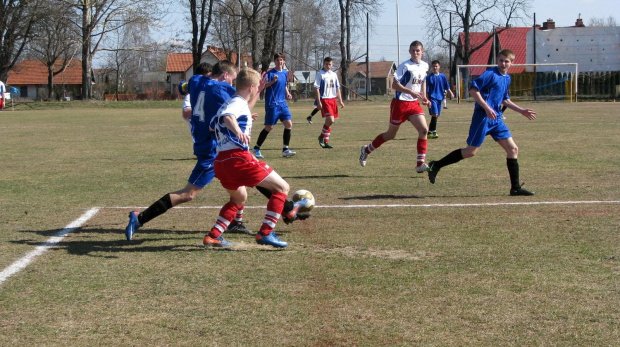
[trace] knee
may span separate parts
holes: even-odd
[[[518,146],[514,145],[507,149],[507,152],[508,156],[513,158],[517,158],[519,149],[518,150]]]
[[[385,141],[389,141],[394,139],[396,134],[388,132],[385,133],[384,132],[382,136]]]

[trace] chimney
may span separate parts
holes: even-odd
[[[583,20],[580,18],[578,18],[575,23],[575,26],[578,27],[585,27],[584,23],[583,25]]]
[[[555,23],[552,18],[548,18],[546,22],[543,23],[543,25],[542,29],[544,30],[548,30],[555,29]]]

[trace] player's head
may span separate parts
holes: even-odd
[[[252,88],[250,94],[257,93],[259,88],[261,76],[257,71],[251,68],[243,68],[239,73],[236,80],[236,87],[238,91],[246,90],[251,87]]]
[[[198,65],[195,70],[195,74],[205,76],[212,72],[213,67],[211,64],[204,62]]]
[[[514,60],[515,56],[513,51],[509,49],[505,49],[499,52],[497,60],[499,72],[503,74],[507,73],[509,68]]]
[[[423,44],[419,41],[415,40],[410,45],[409,52],[411,55],[411,59],[415,62],[420,62],[423,54],[424,52]]]
[[[274,54],[274,63],[277,70],[282,70],[282,69],[284,66],[285,61],[285,57],[283,53],[278,53]]]
[[[189,86],[188,82],[184,81],[181,81],[178,86],[178,91],[181,96],[184,96],[188,94],[189,92]]]
[[[232,85],[237,76],[238,71],[238,67],[229,60],[222,60],[216,64],[213,68],[212,73],[212,78],[220,81],[224,81]]]
[[[325,57],[323,61],[323,69],[326,71],[330,71],[333,65],[333,59],[330,57]]]
[[[431,65],[433,73],[438,74],[440,71],[441,65],[439,61],[440,60],[433,60],[431,63]]]

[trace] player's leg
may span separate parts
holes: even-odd
[[[429,113],[431,117],[428,128],[427,137],[431,139],[439,138],[438,137],[436,130],[438,118],[440,114],[441,110],[441,100],[430,98],[431,104],[429,107]]]
[[[497,140],[497,143],[505,150],[507,155],[506,162],[511,184],[510,195],[513,196],[529,196],[534,195],[534,192],[522,188],[522,183],[520,183],[519,172],[519,166],[517,158],[518,156],[518,147],[511,136],[509,138]]]
[[[333,148],[333,147],[329,142],[330,137],[331,133],[331,125],[333,125],[335,121],[334,116],[327,116],[323,118],[325,119],[324,124],[322,128],[321,133],[318,138],[319,144],[322,148]]]
[[[282,213],[287,196],[290,188],[287,182],[276,172],[272,171],[268,176],[259,183],[259,186],[269,189],[272,193],[267,205],[267,211],[260,229],[256,236],[256,243],[270,245],[276,247],[285,247],[289,244],[280,240],[273,231]]]
[[[290,117],[290,113],[288,113],[288,118],[283,119],[282,121],[283,127],[284,125],[283,138],[282,157],[289,157],[293,156],[297,153],[289,149],[292,129],[292,120]]]
[[[367,145],[361,146],[361,152],[359,161],[361,166],[365,166],[367,161],[368,155],[378,148],[386,142],[394,139],[399,129],[400,125],[389,124],[387,131],[381,134],[377,135],[373,141]]]
[[[290,224],[296,220],[305,220],[311,216],[310,212],[297,213],[297,211],[301,202],[296,203],[292,201],[287,199],[284,204],[282,215],[282,219],[286,224]],[[272,195],[272,191],[264,187],[256,186],[255,188],[268,199],[270,199]]]
[[[409,117],[409,120],[414,127],[418,132],[418,137],[416,147],[417,151],[416,172],[418,173],[422,173],[428,170],[428,167],[425,162],[427,150],[427,136],[428,128],[426,124],[426,120],[423,114],[417,114]]]
[[[203,239],[204,246],[223,247],[232,247],[233,245],[222,237],[222,233],[227,230],[231,222],[234,218],[238,210],[244,206],[247,199],[247,191],[245,186],[242,186],[235,190],[226,189],[230,196],[230,201],[221,208],[218,218],[210,231]]]
[[[312,124],[312,119],[315,114],[316,116],[316,112],[317,114],[319,110],[317,107],[315,107],[309,116],[306,118],[309,124]]]

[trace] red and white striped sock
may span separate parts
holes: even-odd
[[[384,139],[382,134],[379,134],[366,148],[366,153],[369,154],[373,151],[378,148],[387,141]]]
[[[417,166],[419,166],[425,163],[425,161],[427,150],[427,139],[418,139],[417,142]]]
[[[217,219],[213,227],[209,233],[209,237],[215,238],[219,237],[228,227],[235,216],[240,207],[234,202],[230,201],[223,206]]]
[[[329,142],[329,138],[331,133],[331,127],[324,125],[323,126],[320,137],[326,140],[325,141],[325,142]]]
[[[274,192],[270,198],[267,205],[267,211],[264,217],[263,222],[259,231],[260,234],[265,236],[269,234],[275,227],[280,217],[283,210],[287,195],[281,192]]]

